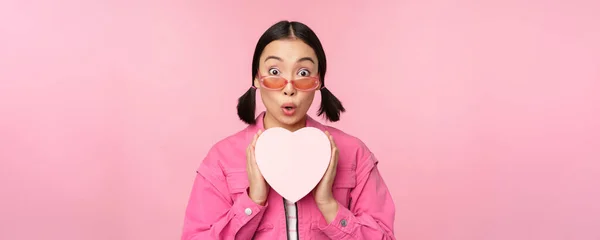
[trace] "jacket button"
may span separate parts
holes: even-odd
[[[248,216],[250,216],[252,214],[252,210],[250,208],[246,208],[245,210],[245,214]]]
[[[342,227],[346,227],[347,225],[347,221],[344,219],[343,218],[340,222],[340,223]]]

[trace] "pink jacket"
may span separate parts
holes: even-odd
[[[185,214],[182,240],[237,239],[261,239],[278,240],[287,238],[284,199],[271,188],[267,203],[263,206],[255,204],[249,197],[247,191],[249,184],[247,176],[245,150],[252,140],[253,135],[262,128],[264,112],[257,118],[257,125],[250,125],[243,130],[216,143],[210,150],[198,169]],[[333,187],[333,193],[339,204],[339,210],[334,220],[328,225],[317,207],[311,194],[297,202],[298,239],[359,239],[363,240],[386,239],[395,239],[393,230],[395,211],[394,203],[377,167],[378,160],[360,140],[332,127],[325,126],[308,117],[307,126],[329,131],[333,137],[339,150],[339,156],[337,172]]]

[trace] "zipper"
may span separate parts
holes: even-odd
[[[289,235],[288,230],[289,232],[288,227],[289,229],[288,222],[288,212],[286,206],[286,202],[284,198],[282,198],[284,211],[284,215],[285,219],[284,218],[286,225],[285,231],[286,239],[290,240],[289,239]]]
[[[350,210],[351,205],[352,201],[351,191],[349,190],[347,191],[347,195],[348,203],[347,208]]]
[[[297,202],[293,204],[295,204],[296,216],[296,235],[298,240],[300,239],[299,236],[300,235],[299,232],[299,221],[300,219],[298,213],[298,207],[297,203]]]

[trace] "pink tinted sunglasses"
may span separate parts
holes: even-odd
[[[300,91],[310,91],[315,90],[319,87],[320,83],[319,77],[302,77],[292,80],[288,80],[280,76],[263,76],[259,75],[259,81],[262,87],[269,90],[280,90],[284,88],[287,84],[291,82],[294,88]]]

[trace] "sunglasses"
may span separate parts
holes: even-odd
[[[282,90],[287,84],[291,82],[294,88],[300,91],[309,91],[316,90],[319,86],[320,81],[318,77],[302,77],[292,80],[288,80],[280,76],[259,76],[259,81],[262,87],[269,90]]]

